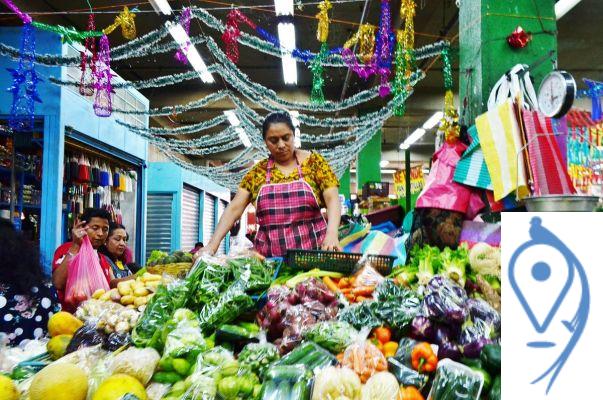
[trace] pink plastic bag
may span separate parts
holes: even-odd
[[[473,219],[484,206],[479,196],[478,192],[467,186],[457,183],[453,181],[456,166],[467,146],[460,142],[452,143],[445,142],[441,148],[434,155],[432,168],[427,178],[425,186],[418,199],[416,204],[416,208],[434,208],[459,212],[465,214],[468,219]]]
[[[68,266],[68,273],[65,291],[65,302],[76,307],[83,301],[89,299],[96,290],[100,289],[109,290],[109,285],[103,273],[100,263],[98,255],[94,250],[88,236],[84,236],[80,250]]]

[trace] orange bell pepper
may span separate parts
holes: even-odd
[[[383,344],[383,348],[382,351],[385,357],[394,357],[398,348],[398,343],[393,341],[390,341]]]
[[[410,386],[406,387],[401,387],[399,392],[398,393],[397,400],[424,400],[424,398],[421,393],[417,388]]]
[[[429,373],[435,371],[436,367],[437,367],[438,359],[432,348],[430,344],[426,342],[421,342],[415,346],[412,350],[411,355],[411,361],[413,368],[419,372],[427,372]]]

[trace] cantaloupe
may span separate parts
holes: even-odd
[[[85,400],[87,395],[88,387],[88,383],[87,376],[83,370],[75,365],[68,363],[52,363],[44,368],[35,375],[32,381],[29,391],[30,400]]]
[[[129,394],[133,395],[142,400],[147,400],[147,395],[144,387],[137,379],[125,374],[116,374],[104,380],[94,394],[93,400],[120,400],[124,395]]]

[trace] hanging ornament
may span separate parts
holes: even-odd
[[[238,40],[241,34],[239,25],[240,17],[240,11],[236,9],[232,9],[228,14],[227,19],[225,32],[222,35],[222,40],[224,44],[225,48],[225,52],[228,58],[234,63],[238,63],[239,59],[239,53]]]
[[[111,115],[112,111],[112,91],[111,80],[112,76],[110,66],[110,49],[108,37],[105,35],[100,38],[99,44],[98,61],[95,72],[95,81],[94,86],[96,90],[96,93],[93,107],[96,115],[100,117],[107,117]]]
[[[392,60],[393,45],[395,39],[391,27],[391,17],[390,0],[381,0],[381,10],[379,26],[379,32],[377,36],[375,57],[376,55],[376,72],[381,78],[379,93],[382,98],[390,94],[389,78]]]
[[[518,49],[526,47],[531,40],[532,39],[532,35],[523,30],[522,26],[518,26],[507,38],[508,44],[513,48]]]
[[[13,99],[9,121],[9,126],[13,131],[23,132],[33,130],[34,124],[34,110],[35,102],[42,102],[37,91],[37,83],[42,80],[38,77],[34,68],[35,50],[35,41],[34,28],[30,23],[26,23],[23,28],[21,42],[19,64],[17,69],[7,68],[13,78],[13,85],[7,90],[13,94]]]
[[[188,36],[190,32],[191,13],[191,9],[188,7],[183,9],[180,18],[179,22],[182,27]],[[183,64],[187,64],[188,60],[186,54],[191,43],[188,40],[184,49],[181,48],[177,50],[174,56],[177,60]]]
[[[447,142],[455,142],[460,136],[460,129],[458,113],[454,105],[454,96],[452,90],[447,90],[445,95],[444,104],[444,115],[439,125],[437,135],[443,135]]]
[[[375,43],[375,35],[377,27],[370,24],[362,24],[354,35],[344,44],[343,48],[348,49],[357,44],[357,57],[364,63],[370,63],[374,53]]]
[[[310,98],[312,103],[317,104],[324,104],[325,100],[323,88],[324,87],[323,64],[324,60],[328,54],[328,46],[325,42],[321,45],[321,49],[317,56],[313,59],[311,63],[310,68],[313,74],[313,78],[311,94]]]
[[[121,26],[122,35],[125,39],[130,40],[134,39],[137,35],[135,22],[134,19],[137,16],[129,10],[125,5],[123,10],[115,19],[114,23],[109,26],[101,31],[106,35],[112,33],[117,27]]]
[[[327,41],[329,33],[329,28],[330,20],[328,15],[328,11],[332,8],[332,3],[328,0],[324,0],[318,5],[319,11],[316,15],[317,20],[318,18],[317,35],[317,40],[322,43],[324,43]]]
[[[94,72],[96,67],[97,57],[95,41],[95,37],[87,37],[85,40],[84,51],[80,51],[81,59],[80,65],[81,73],[80,84],[79,89],[79,93],[84,96],[92,96],[94,93],[94,88],[93,84],[94,80]],[[88,31],[95,31],[95,26],[94,15],[90,13],[88,23]]]
[[[395,72],[393,88],[394,95],[407,92],[409,88],[411,74],[414,69],[414,44],[415,40],[414,29],[414,18],[416,14],[416,5],[414,0],[403,0],[401,4],[400,15],[405,21],[403,30],[397,32],[397,42],[395,58]],[[403,104],[395,110],[395,115],[402,116],[405,111],[405,104]]]
[[[452,91],[453,87],[452,65],[450,51],[450,47],[446,46],[448,47],[443,48],[441,54],[443,66],[443,73],[444,87],[446,91]]]
[[[22,12],[11,0],[2,0],[3,3],[14,13],[21,19],[24,24],[31,24],[32,20],[30,16],[26,13]]]

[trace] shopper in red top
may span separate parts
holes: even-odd
[[[70,311],[68,306],[64,301],[64,291],[67,280],[69,263],[79,252],[84,236],[87,234],[93,247],[96,250],[105,244],[108,235],[111,216],[109,212],[102,209],[90,208],[85,210],[80,220],[78,220],[72,230],[72,241],[59,246],[55,252],[52,267],[52,281],[57,290],[59,299],[62,305],[64,310]],[[99,253],[100,265],[109,284],[112,278],[110,263],[104,255]]]

